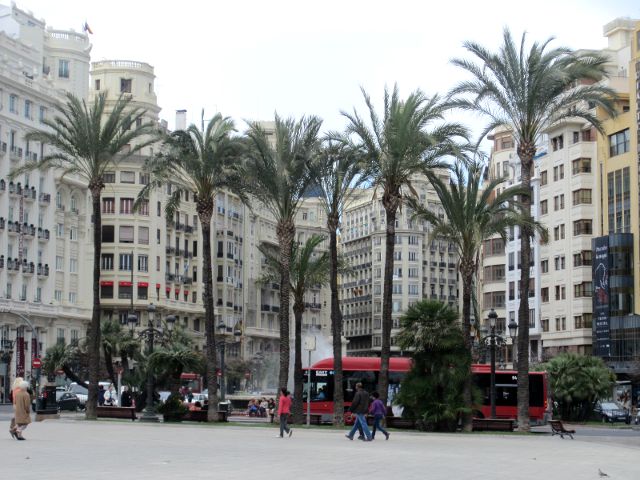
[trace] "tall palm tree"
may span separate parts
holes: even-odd
[[[158,374],[167,377],[169,380],[171,393],[178,395],[180,387],[180,378],[182,373],[186,371],[192,372],[201,370],[203,362],[202,354],[194,350],[191,346],[178,343],[171,343],[155,350],[148,358],[148,367]],[[209,409],[217,412],[216,408]]]
[[[355,145],[361,152],[367,165],[367,173],[374,187],[382,191],[382,204],[385,210],[386,240],[383,293],[382,322],[381,367],[379,382],[379,390],[382,400],[386,402],[389,379],[389,360],[391,348],[393,259],[395,244],[395,225],[397,213],[407,195],[417,195],[411,184],[412,176],[423,174],[440,165],[444,156],[458,151],[454,140],[458,137],[466,137],[466,130],[459,124],[443,122],[443,115],[449,106],[436,95],[428,99],[420,90],[413,91],[405,100],[401,100],[397,85],[391,94],[385,89],[382,119],[378,116],[369,96],[362,90],[371,122],[367,122],[355,111],[351,113],[341,112],[349,120],[345,133],[353,138]]]
[[[459,259],[459,269],[463,283],[462,306],[462,317],[463,335],[467,351],[471,353],[470,324],[473,286],[480,264],[480,250],[484,241],[498,234],[505,240],[508,228],[525,223],[518,207],[513,201],[514,196],[522,193],[518,186],[498,193],[498,187],[504,180],[500,178],[491,179],[483,188],[484,166],[476,162],[465,165],[459,162],[453,166],[453,177],[450,183],[446,184],[436,175],[430,175],[430,180],[438,196],[444,216],[440,217],[439,212],[421,205],[415,197],[408,200],[408,205],[414,212],[413,217],[428,222],[432,227],[430,235],[434,238],[444,238],[455,246]],[[471,412],[471,376],[465,384],[464,398],[467,409]],[[465,414],[463,425],[466,431],[471,429],[471,415]]]
[[[295,423],[302,423],[303,411],[303,403],[302,399],[303,391],[302,353],[302,317],[306,307],[304,298],[307,291],[314,286],[327,284],[331,267],[329,254],[325,251],[317,252],[318,246],[324,241],[324,237],[319,235],[312,235],[302,246],[295,241],[292,247],[290,267],[290,288],[293,299],[293,307],[295,327],[294,340],[294,380],[293,413]],[[279,255],[277,249],[268,244],[259,245],[260,252],[264,255],[267,262],[268,271],[261,281],[271,282],[279,280]]]
[[[289,341],[290,275],[291,250],[295,236],[295,215],[310,184],[310,176],[308,166],[317,149],[318,143],[318,134],[322,121],[315,116],[301,118],[298,122],[291,118],[283,119],[276,115],[273,139],[259,122],[250,122],[247,134],[246,168],[251,187],[251,192],[273,216],[276,222],[276,234],[279,246],[280,298],[279,322],[280,326],[280,350],[279,387],[287,387],[290,355]]]
[[[550,48],[551,38],[542,43],[535,42],[527,47],[524,33],[518,46],[515,42],[508,28],[503,33],[503,43],[495,54],[475,42],[465,42],[464,46],[479,63],[463,59],[453,59],[453,64],[469,72],[472,78],[459,84],[450,93],[458,98],[457,107],[478,112],[489,119],[481,138],[495,128],[507,125],[515,139],[521,166],[521,184],[525,191],[521,198],[521,207],[526,218],[530,217],[531,198],[530,191],[533,162],[537,149],[536,144],[547,127],[567,118],[582,118],[602,132],[602,127],[592,106],[601,107],[608,115],[615,115],[613,101],[615,94],[613,90],[598,82],[606,76],[607,57],[597,52],[576,52],[564,47]],[[529,225],[523,225],[521,239],[521,265],[526,266],[521,270],[518,324],[518,425],[521,430],[529,431],[529,382],[528,378],[529,360],[529,269],[533,231]]]
[[[81,378],[77,371],[74,371],[72,364],[78,364],[79,348],[75,346],[62,343],[58,343],[47,349],[43,364],[43,370],[48,375],[55,375],[55,371],[62,370],[67,378],[83,386],[87,386],[86,381]]]
[[[343,331],[342,316],[339,303],[338,280],[339,263],[338,259],[337,236],[344,210],[349,206],[354,194],[365,178],[362,172],[362,164],[351,149],[347,148],[348,141],[334,142],[327,139],[311,168],[313,183],[317,188],[327,219],[327,228],[329,232],[329,250],[331,266],[330,279],[331,301],[331,328],[334,364],[334,384],[333,395],[334,413],[333,422],[334,426],[340,426],[344,424],[344,402],[342,360],[342,335]],[[330,136],[340,136],[334,134]]]
[[[117,164],[155,141],[155,126],[151,123],[143,122],[146,110],[131,107],[131,97],[120,96],[112,106],[107,104],[107,93],[101,92],[90,105],[68,92],[65,103],[56,105],[54,117],[42,120],[47,129],[30,131],[25,137],[27,141],[36,141],[51,146],[50,152],[37,161],[30,161],[11,172],[10,178],[35,170],[44,171],[55,168],[64,175],[76,176],[86,183],[92,199],[93,237],[93,305],[92,318],[87,334],[87,343],[89,358],[89,382],[86,419],[95,419],[98,394],[100,351],[100,298],[99,294],[101,246],[101,193],[105,185],[103,179],[105,171],[114,169]]]
[[[216,194],[222,189],[226,189],[239,197],[243,203],[247,201],[246,190],[240,159],[241,146],[239,141],[230,135],[235,131],[233,120],[218,113],[209,122],[205,130],[201,131],[194,124],[186,129],[173,132],[164,141],[165,152],[147,161],[146,169],[150,172],[150,182],[140,191],[136,204],[148,197],[151,191],[170,184],[174,187],[165,207],[165,216],[169,219],[173,218],[181,203],[181,199],[189,192],[195,194],[196,210],[200,222],[203,241],[203,271],[206,349],[206,373],[209,405],[217,405],[216,344],[212,272],[213,268],[211,250],[211,226]],[[211,408],[208,414],[208,421],[213,422],[218,420],[216,408]]]

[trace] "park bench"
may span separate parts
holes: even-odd
[[[408,429],[415,429],[415,422],[413,419],[394,416],[386,416],[386,426],[391,428]]]
[[[206,410],[196,410],[192,411],[189,411],[183,415],[183,421],[187,421],[206,422],[207,418],[208,411]],[[218,421],[224,422],[228,421],[228,412],[223,410],[218,410]]]
[[[515,421],[512,419],[498,419],[476,418],[472,418],[472,431],[513,431]]]
[[[573,434],[576,434],[575,430],[569,430],[564,427],[563,423],[559,420],[550,420],[549,423],[551,427],[552,436],[556,435],[560,435],[563,440],[565,434],[569,436],[573,440]]]
[[[132,421],[136,420],[136,413],[134,407],[128,407],[106,406],[96,406],[96,416],[99,418],[120,418],[131,419]]]

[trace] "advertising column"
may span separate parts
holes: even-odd
[[[594,238],[592,241],[594,254],[592,267],[593,269],[592,275],[594,292],[593,295],[593,329],[594,337],[593,354],[602,358],[607,358],[611,356],[610,318],[609,302],[610,300],[609,281],[609,236]]]

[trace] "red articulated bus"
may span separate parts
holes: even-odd
[[[327,358],[316,363],[309,369],[305,369],[304,406],[305,413],[308,387],[307,383],[310,369],[311,375],[311,413],[322,416],[322,421],[331,421],[333,414],[333,358]],[[346,412],[354,396],[356,383],[360,382],[368,393],[377,390],[381,359],[377,357],[343,357],[343,389]],[[496,418],[517,419],[517,372],[513,370],[496,370]],[[530,420],[532,424],[545,424],[551,416],[548,385],[546,372],[529,372],[530,390]],[[490,418],[490,365],[474,364],[472,368],[474,382],[484,398],[482,404],[476,406],[474,416]],[[388,400],[392,401],[399,389],[402,380],[411,367],[412,362],[410,358],[400,357],[390,357]]]

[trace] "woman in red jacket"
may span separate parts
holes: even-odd
[[[281,390],[281,394],[279,399],[278,410],[278,414],[280,421],[280,432],[279,437],[282,438],[285,430],[290,438],[292,434],[292,429],[289,428],[287,423],[290,414],[291,404],[291,399],[289,393],[284,386]]]

